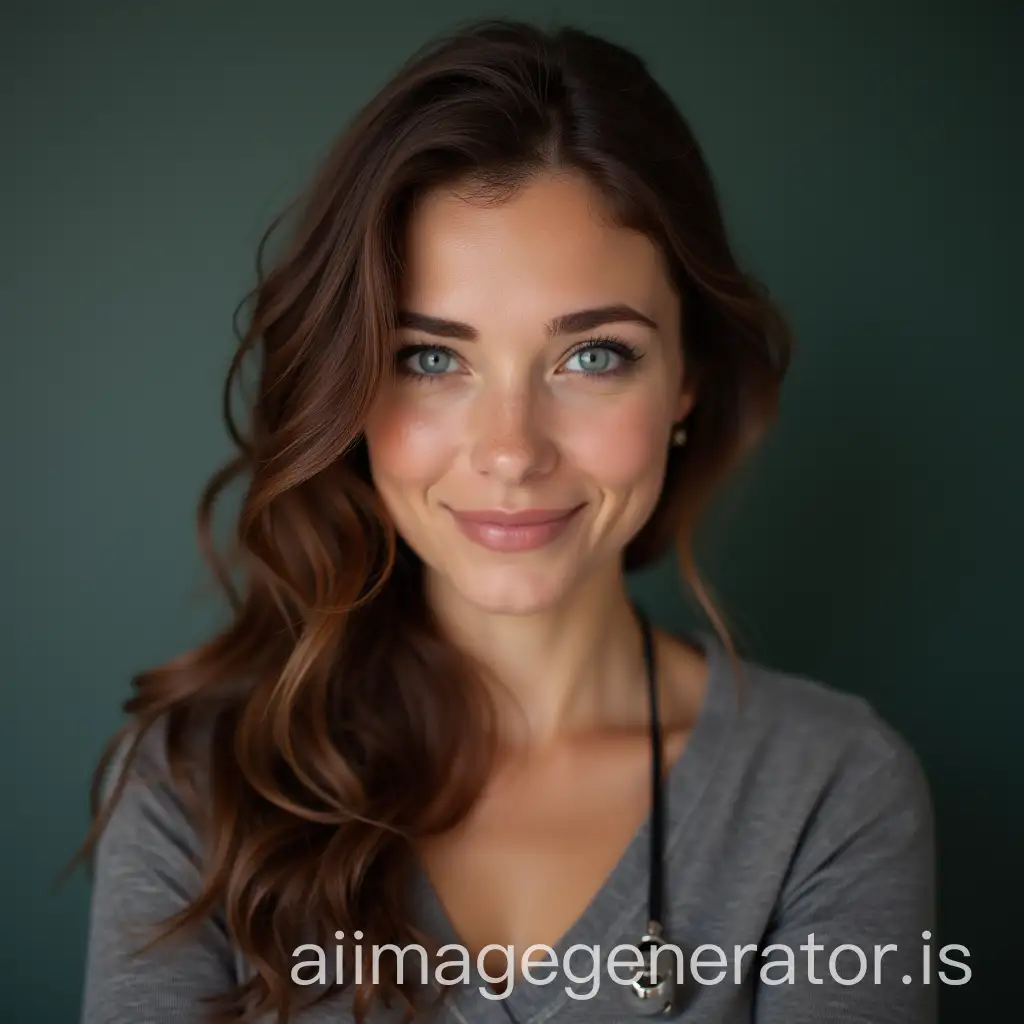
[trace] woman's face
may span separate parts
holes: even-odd
[[[424,562],[434,588],[489,612],[522,614],[542,610],[566,599],[575,588],[620,574],[622,550],[649,518],[662,487],[673,423],[685,417],[694,399],[682,366],[679,301],[657,249],[645,236],[616,226],[605,216],[601,195],[578,175],[541,176],[503,202],[489,204],[449,190],[424,196],[409,223],[401,302],[402,326],[393,340],[396,372],[378,397],[365,429],[373,479],[402,536]],[[527,510],[553,521],[530,526],[501,525],[502,515]]]

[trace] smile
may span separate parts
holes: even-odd
[[[473,542],[492,551],[515,552],[534,550],[548,545],[564,532],[584,506],[580,505],[570,509],[537,509],[509,512],[498,510],[464,511],[449,510],[462,533]]]

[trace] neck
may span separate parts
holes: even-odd
[[[428,577],[427,596],[446,634],[482,665],[496,701],[500,744],[507,749],[539,751],[565,738],[612,729],[646,728],[648,710],[641,633],[620,571],[603,580],[589,580],[552,608],[526,614],[497,614],[470,604]]]

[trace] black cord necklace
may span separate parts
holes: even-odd
[[[674,957],[665,954],[655,962],[654,956],[657,949],[666,944],[662,919],[664,892],[663,880],[664,838],[664,804],[662,774],[662,740],[653,646],[653,636],[649,621],[638,607],[636,613],[642,634],[643,650],[649,697],[651,754],[651,803],[650,852],[647,930],[638,944],[643,960],[640,972],[626,990],[636,1012],[644,1016],[667,1016],[675,1012],[676,980],[668,965],[674,964]]]

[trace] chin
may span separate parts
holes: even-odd
[[[531,569],[524,567],[478,567],[448,576],[448,582],[469,605],[491,614],[514,615],[527,615],[545,612],[563,601],[572,587],[572,578],[570,574],[559,572],[552,566],[541,566]]]

